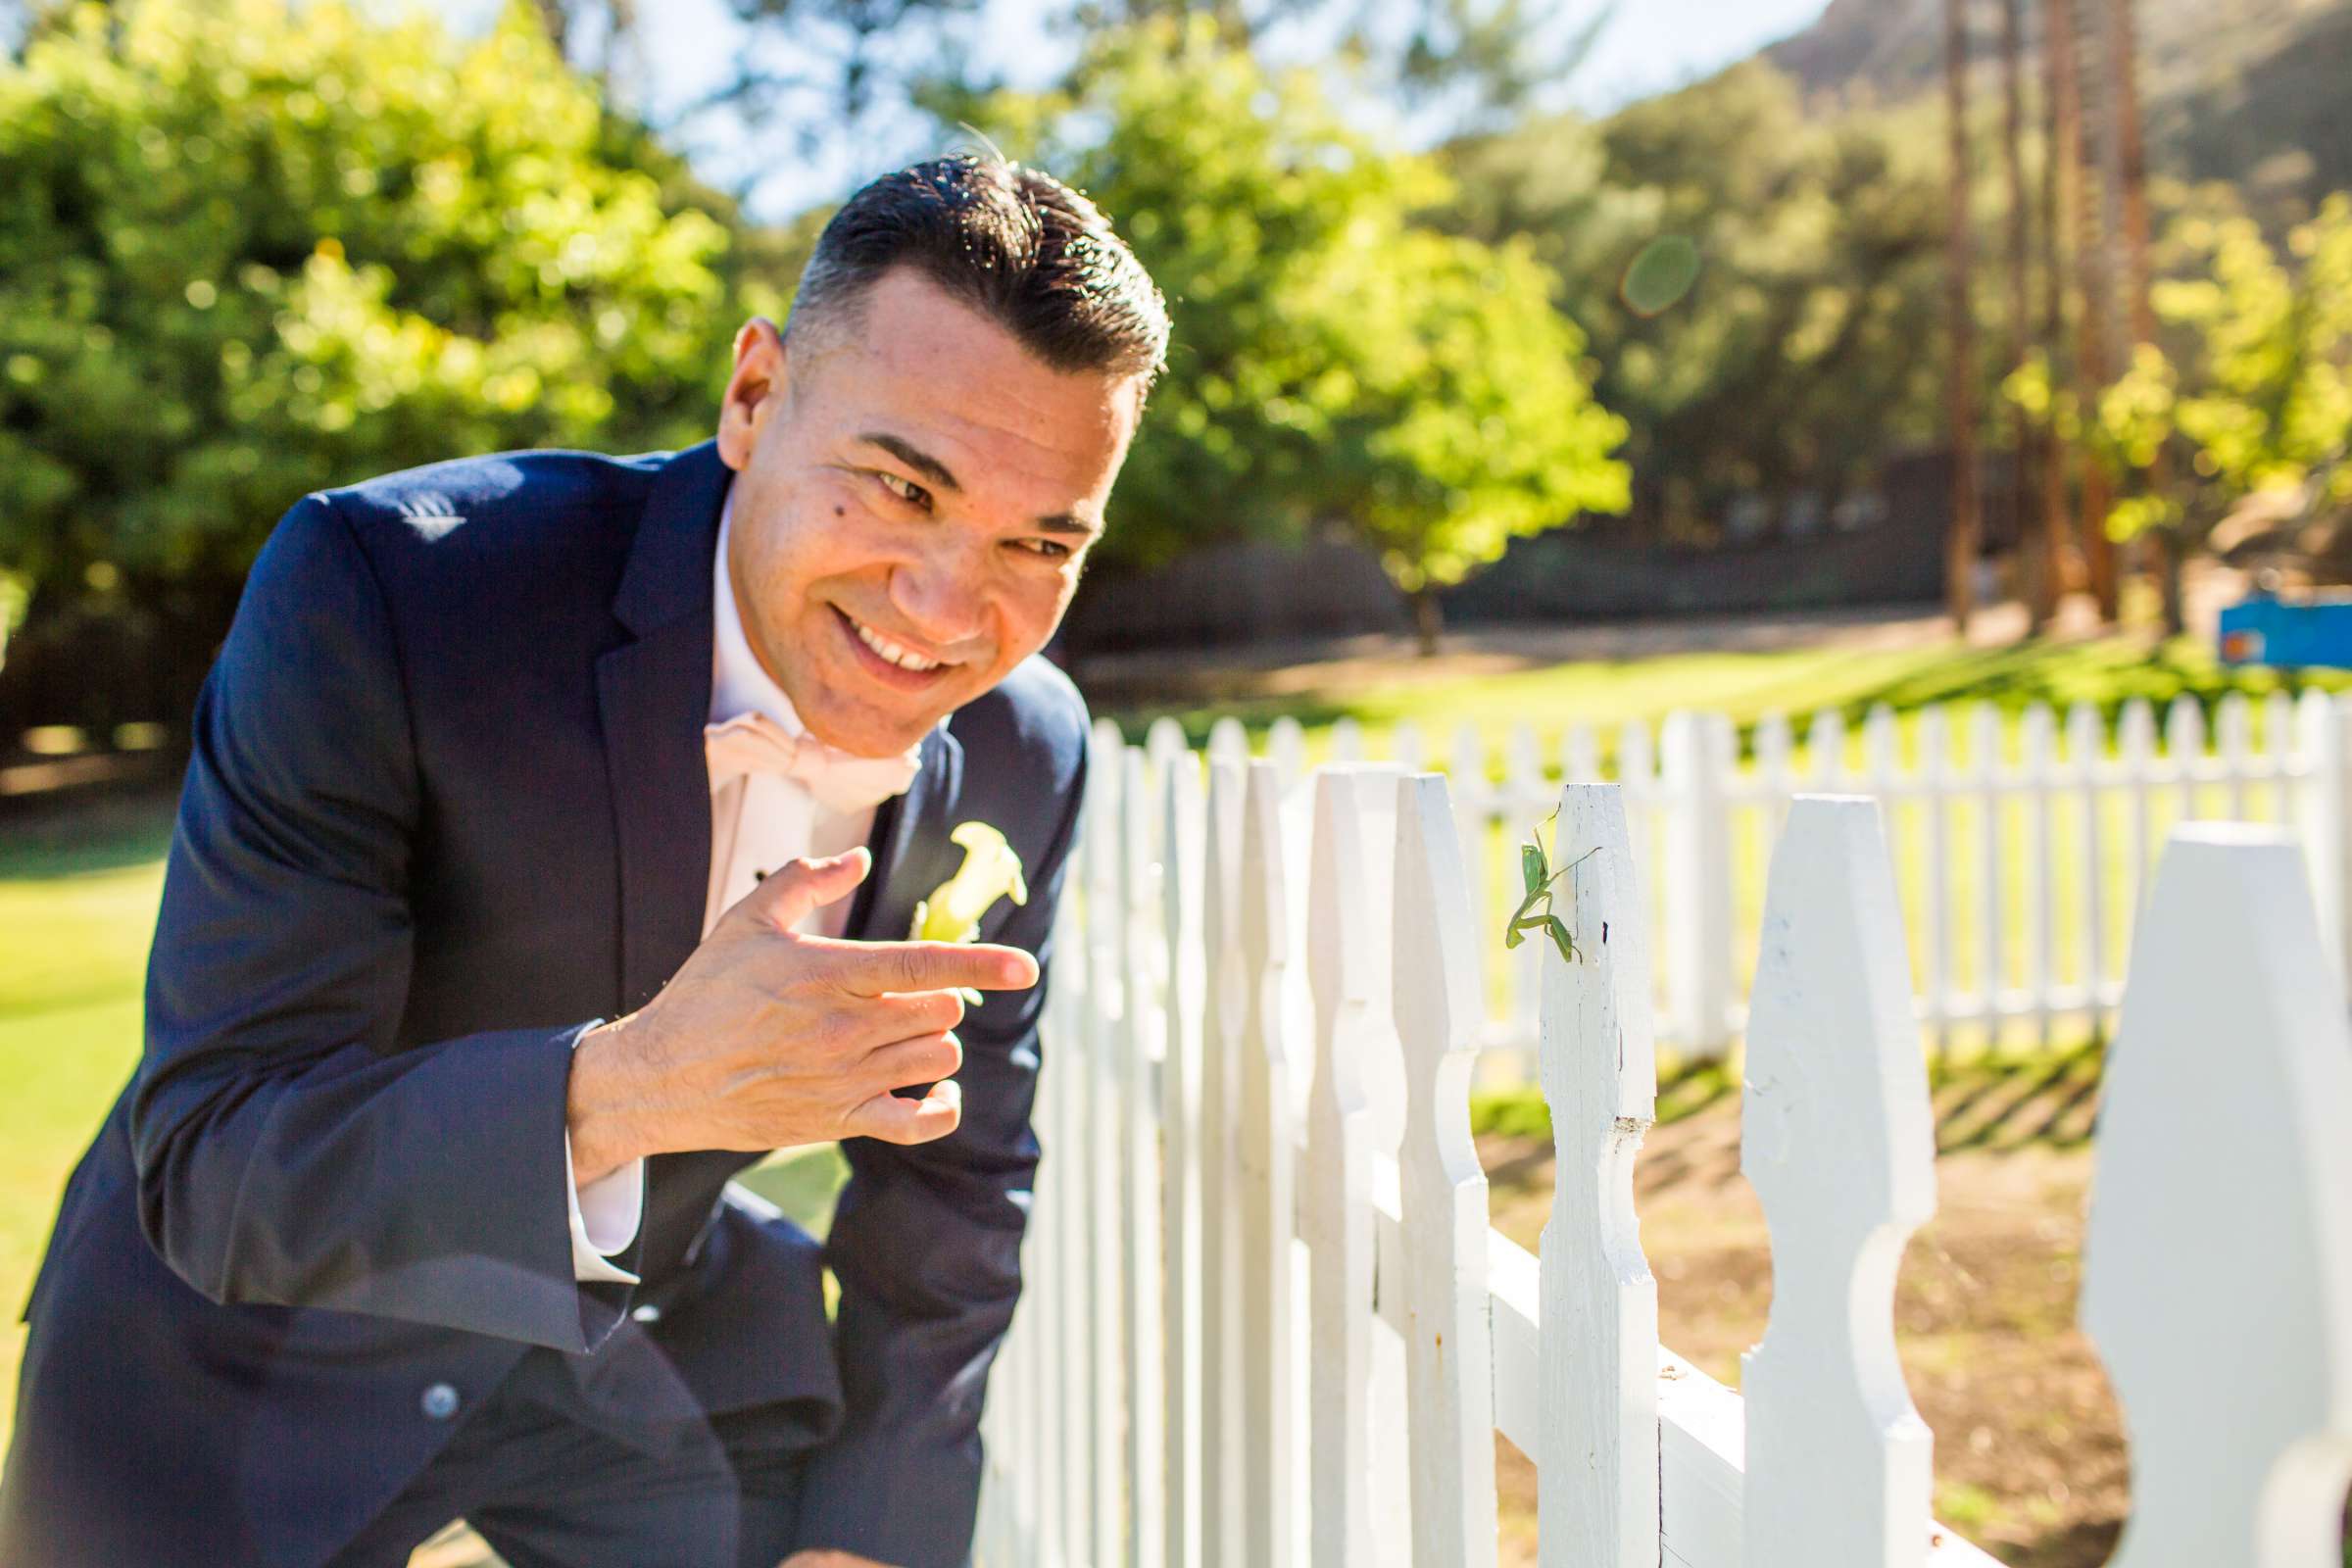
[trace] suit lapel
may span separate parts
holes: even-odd
[[[718,514],[731,477],[710,442],[681,453],[661,470],[612,607],[615,617],[634,637],[597,660],[596,679],[619,853],[621,1012],[641,1006],[673,975],[701,939],[710,873],[710,799],[702,732],[710,711],[712,669],[711,585]],[[963,853],[947,838],[961,795],[962,746],[943,723],[922,742],[922,764],[906,791],[878,807],[868,843],[874,867],[857,895],[845,933],[856,940],[905,940],[917,903],[956,870]]]
[[[906,939],[915,905],[957,869],[963,853],[947,838],[961,791],[962,746],[944,724],[934,727],[922,742],[922,764],[906,791],[878,807],[869,845],[874,866],[858,891],[845,929],[851,939],[871,941],[898,941]]]
[[[708,891],[710,828],[709,781],[702,734],[710,702],[712,667],[711,581],[718,513],[731,476],[710,442],[681,453],[660,470],[612,608],[615,617],[634,637],[598,659],[595,674],[619,855],[620,1011],[639,1008],[667,981],[699,942]]]

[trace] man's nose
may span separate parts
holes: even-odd
[[[888,582],[892,606],[904,619],[908,630],[936,648],[946,649],[980,635],[985,624],[981,567],[964,551],[933,551],[895,566]]]

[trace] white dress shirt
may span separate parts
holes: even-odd
[[[779,775],[759,774],[732,780],[712,793],[710,873],[704,924],[706,935],[721,913],[751,891],[761,875],[800,856],[836,856],[869,840],[875,810],[841,812],[824,808],[801,783]],[[727,564],[732,512],[731,491],[721,514],[713,570],[713,669],[709,720],[716,724],[752,711],[764,715],[791,734],[805,730],[786,695],[755,656],[745,634]],[[642,1222],[645,1162],[636,1159],[585,1186],[575,1180],[567,1133],[565,1151],[570,1234],[575,1277],[585,1281],[638,1283],[638,1278],[610,1261],[632,1243]],[[798,929],[838,937],[846,924],[851,899],[846,898],[810,914]]]

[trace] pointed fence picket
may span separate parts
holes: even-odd
[[[1127,1520],[1125,1568],[1160,1568],[1163,1555],[1164,1417],[1159,1360],[1163,1342],[1160,1249],[1154,1245],[1162,1185],[1155,1115],[1158,1044],[1163,1040],[1167,967],[1156,920],[1159,911],[1152,830],[1159,799],[1152,764],[1143,750],[1127,747],[1119,800],[1118,873],[1121,941],[1116,946],[1126,972],[1126,1011],[1120,1039],[1120,1186],[1122,1260],[1122,1371],[1128,1406],[1125,1434]]]
[[[1158,1089],[1161,1189],[1162,1334],[1163,1562],[1166,1568],[1202,1568],[1203,1473],[1201,1464],[1204,1270],[1202,1049],[1206,963],[1202,935],[1205,808],[1198,760],[1188,752],[1170,760],[1161,772],[1160,852],[1162,939],[1168,980]]]
[[[1497,786],[1349,762],[1288,781],[1277,763],[1197,757],[1100,737],[1078,858],[1059,916],[1036,1120],[1044,1154],[1022,1254],[1028,1285],[988,1388],[979,1567],[1481,1568],[1496,1560],[1495,1435],[1533,1460],[1545,1568],[1989,1565],[1928,1513],[1932,1441],[1902,1388],[1889,1302],[1903,1238],[1933,1210],[1932,1140],[1919,1026],[1985,1007],[2024,1017],[2108,984],[2097,937],[2052,944],[2037,909],[2089,880],[2137,923],[2099,1137],[2082,1309],[2130,1419],[2139,1512],[2117,1560],[2126,1568],[2330,1565],[2352,1455],[2352,1155],[2335,1131],[2352,1118],[2352,1033],[2341,1003],[2340,879],[2343,834],[2313,785],[2340,778],[2344,705],[2310,697],[2215,719],[2219,752],[2190,754],[2188,720],[2168,718],[2165,751],[2135,772],[2129,715],[2111,756],[2092,715],[2027,717],[2013,761],[1982,718],[1958,758],[1918,736],[1909,772],[1886,723],[1865,723],[1853,769],[1838,725],[1813,722],[1803,770],[1768,727],[1758,773],[1726,786],[1734,808],[1777,815],[1747,1005],[1742,1166],[1763,1201],[1776,1250],[1772,1319],[1737,1396],[1657,1345],[1655,1292],[1641,1250],[1630,1172],[1655,1098],[1651,899],[1638,821],[1672,828],[1675,770],[1717,744],[1700,720],[1680,726],[1666,778],[1558,788],[1545,867],[1575,956],[1535,940],[1537,1059],[1556,1144],[1552,1209],[1537,1255],[1493,1232],[1466,1116],[1473,1061],[1494,1034],[1477,954],[1501,928],[1476,902],[1464,858],[1460,791]],[[1965,839],[1988,802],[1979,838],[2034,845],[2057,871],[2013,885],[2036,957],[2000,976],[1954,923],[1946,987],[1914,997],[1891,829],[1908,808],[1920,843]],[[2130,882],[2132,801],[2169,828],[2189,789],[2201,809],[2294,810],[2309,856],[2273,827],[2180,826],[2152,883]],[[1892,792],[1876,803],[1792,794],[1823,774]]]
[[[1376,1005],[1373,927],[1365,873],[1367,791],[1395,787],[1387,769],[1326,768],[1316,782],[1308,912],[1308,970],[1314,1004],[1315,1055],[1299,1191],[1298,1233],[1310,1250],[1309,1471],[1310,1559],[1313,1568],[1355,1568],[1375,1561],[1371,1459],[1371,1318],[1363,1306],[1373,1298],[1372,1130],[1367,1073]]]
[[[1634,1165],[1641,1139],[1655,1115],[1656,1075],[1645,921],[1641,917],[1624,813],[1610,785],[1569,784],[1562,795],[1552,856],[1565,888],[1552,901],[1578,947],[1575,962],[1564,959],[1550,942],[1535,942],[1544,974],[1542,1084],[1554,1114],[1555,1171],[1553,1203],[1541,1240],[1541,1313],[1546,1328],[1539,1352],[1538,1468],[1543,1568],[1647,1568],[1658,1561],[1656,1291],[1641,1247],[1633,1200]]]
[[[1931,1436],[1909,1401],[1893,1347],[1892,1304],[1897,1265],[1908,1235],[1934,1212],[1934,1146],[1925,1070],[1913,1021],[1896,891],[1874,802],[1816,796],[1796,803],[1774,856],[1744,1067],[1741,1168],[1762,1203],[1773,1239],[1773,1298],[1768,1331],[1742,1363],[1747,1421],[1744,1568],[1809,1568],[1813,1563],[1894,1563],[1923,1551],[1929,1523]]]
[[[1245,763],[1239,759],[1211,757],[1206,834],[1204,1025],[1202,1036],[1201,1174],[1203,1337],[1201,1437],[1203,1563],[1241,1564],[1244,1550],[1242,1435],[1245,1418],[1241,1341],[1249,1329],[1243,1316],[1241,1236],[1235,1221],[1242,1203],[1239,1155],[1242,1056],[1248,997],[1243,941],[1243,834]]]
[[[1638,886],[1650,902],[1660,1037],[1686,1059],[1720,1054],[1742,1031],[1766,853],[1797,790],[1872,795],[1886,810],[1910,930],[1915,1013],[1940,1052],[1973,1048],[2004,1038],[2070,1039],[2112,1033],[2122,990],[2122,959],[2160,835],[2193,814],[2294,824],[2310,849],[2322,927],[2340,965],[2352,953],[2344,912],[2351,884],[2352,698],[2309,693],[2221,701],[2210,723],[2193,699],[2176,698],[2161,715],[2142,698],[2126,703],[2111,728],[2093,708],[1927,707],[1908,721],[1877,704],[1851,733],[1844,713],[1760,714],[1744,737],[1724,714],[1675,713],[1658,726],[1629,719],[1604,745],[1590,725],[1563,724],[1549,764],[1541,730],[1523,722],[1494,737],[1464,723],[1446,741],[1445,766],[1472,905],[1489,915],[1476,934],[1484,1004],[1477,1074],[1482,1086],[1530,1081],[1536,1074],[1540,970],[1528,954],[1500,955],[1493,936],[1516,902],[1516,847],[1550,809],[1559,783],[1613,779],[1622,785]],[[1431,758],[1429,739],[1409,722],[1377,733],[1345,719],[1331,729],[1327,753],[1337,762],[1386,757],[1409,774]],[[1285,717],[1259,737],[1290,797],[1303,799],[1306,733]],[[1211,727],[1208,755],[1245,762],[1250,734],[1229,717]],[[1182,748],[1183,731],[1162,718],[1147,738],[1155,767]]]
[[[1283,999],[1291,964],[1279,807],[1285,781],[1276,763],[1262,760],[1250,763],[1244,809],[1241,911],[1244,1004],[1240,1036],[1239,1203],[1241,1333],[1239,1364],[1245,1402],[1241,1444],[1243,1555],[1237,1560],[1250,1568],[1271,1568],[1288,1558],[1292,1497],[1289,1473],[1296,1421],[1290,1373],[1295,1309],[1291,1256],[1297,1210],[1292,1189],[1296,1137],[1291,1115],[1290,1065]]]
[[[1395,965],[1395,1010],[1407,1074],[1406,1117],[1399,1158],[1401,1246],[1380,1256],[1377,1288],[1401,1299],[1408,1364],[1407,1421],[1412,1445],[1412,1562],[1419,1568],[1493,1568],[1496,1554],[1493,1398],[1487,1282],[1488,1224],[1487,1184],[1471,1140],[1467,1105],[1481,1013],[1474,908],[1442,778],[1426,775],[1404,781],[1397,810],[1395,950],[1413,958]]]
[[[2296,848],[2277,831],[2202,824],[2178,830],[2166,855],[2132,965],[2116,1057],[2107,1074],[2085,1251],[2081,1320],[2098,1344],[2133,1441],[2133,1514],[2115,1561],[2119,1568],[2187,1568],[2230,1561],[2256,1568],[2335,1568],[2347,1479],[2352,1479],[2352,1148],[2342,1136],[2352,1098],[2352,1035],[2341,1009],[2321,1002],[2336,985]]]

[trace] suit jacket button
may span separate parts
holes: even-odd
[[[659,1322],[662,1316],[662,1309],[658,1304],[649,1302],[635,1306],[630,1314],[633,1320],[641,1324],[653,1324]]]
[[[447,1383],[434,1383],[424,1390],[420,1397],[420,1408],[425,1417],[434,1421],[445,1421],[453,1417],[461,1408],[461,1396],[455,1387]]]

